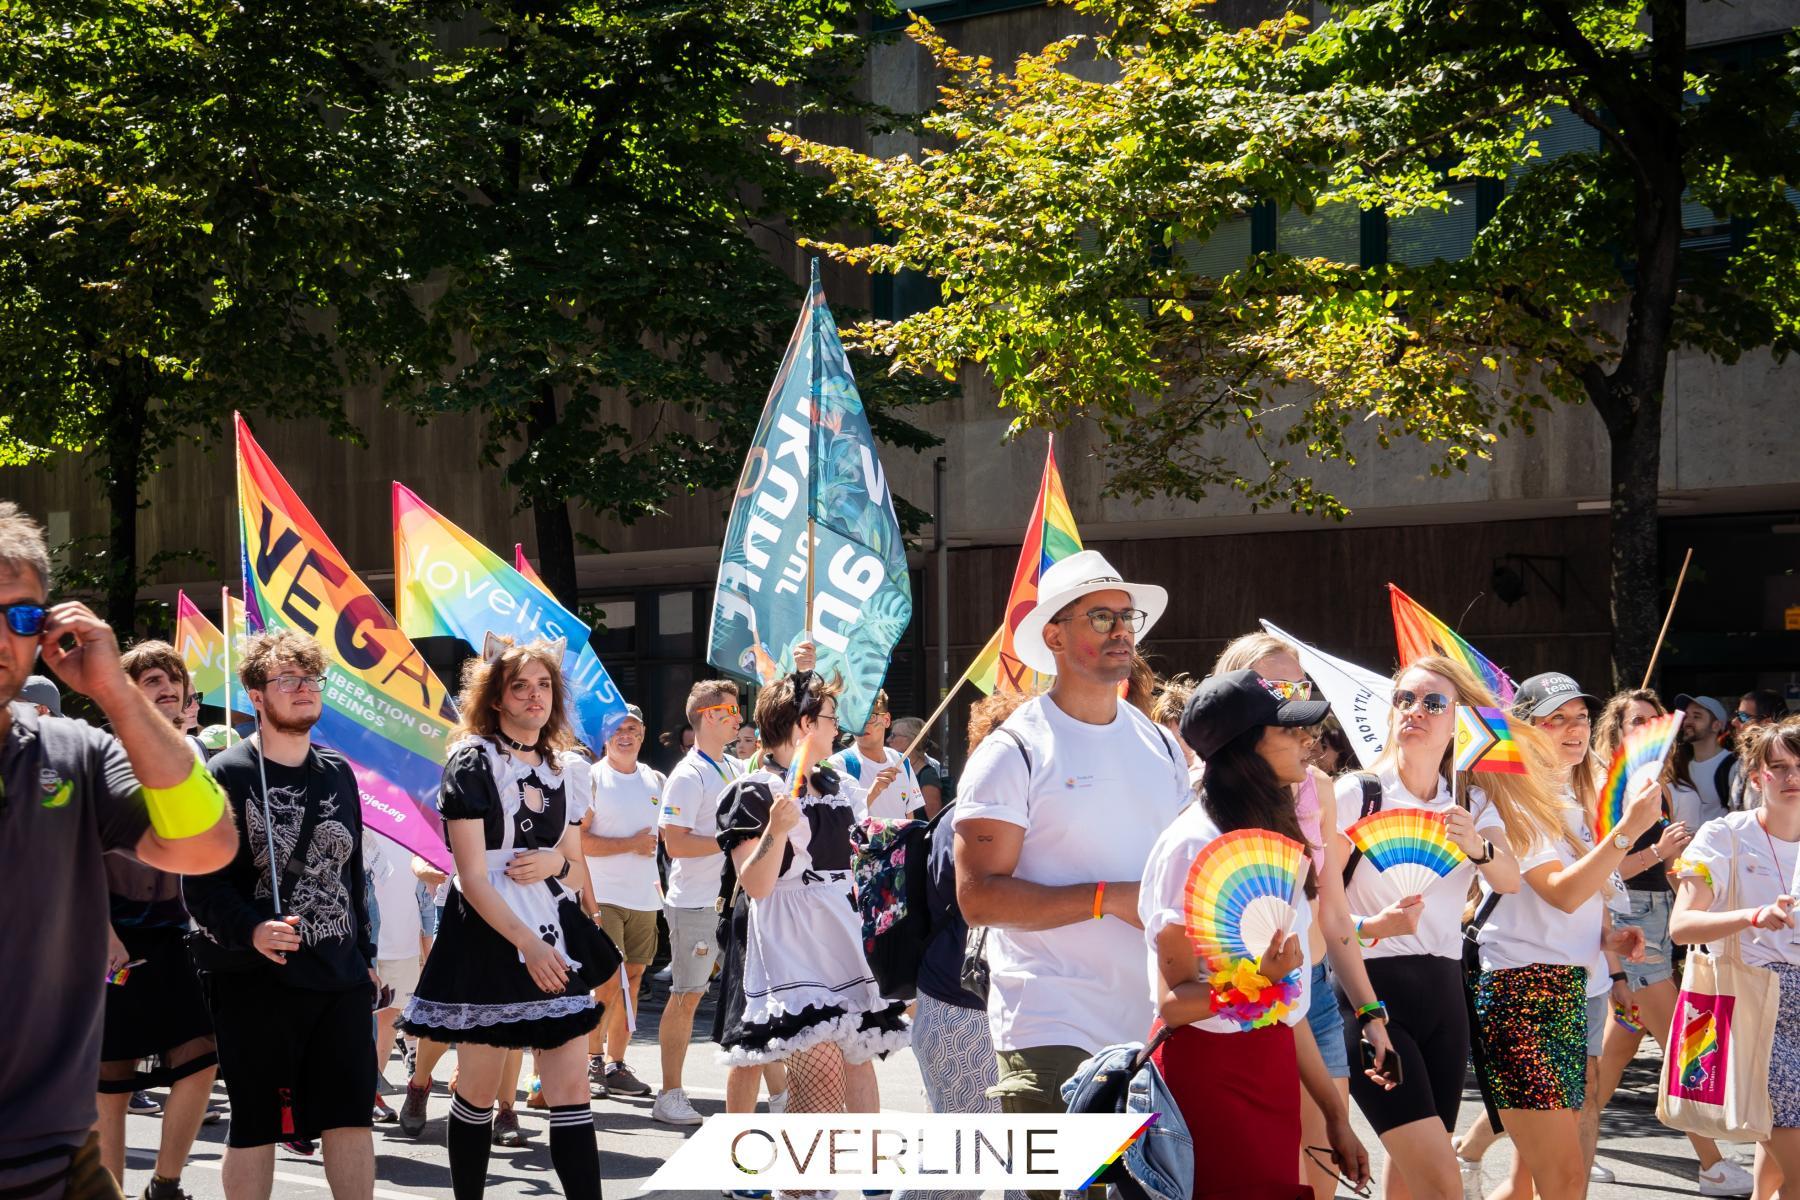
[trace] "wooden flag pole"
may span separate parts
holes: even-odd
[[[973,659],[970,665],[946,690],[940,702],[923,724],[919,734],[905,753],[904,759],[916,766],[923,758],[925,751],[926,735],[947,710],[952,700],[960,690],[961,686],[967,681],[974,664]]]
[[[810,330],[811,408],[809,427],[808,482],[808,519],[807,523],[805,637],[816,642],[813,630],[814,625],[817,483],[820,466],[818,455],[822,396],[820,364],[820,331],[817,299],[820,291],[819,258],[811,259],[808,301],[808,318]]]
[[[1640,688],[1649,688],[1661,648],[1664,643],[1694,550],[1690,546],[1686,552],[1669,605],[1643,679]]]

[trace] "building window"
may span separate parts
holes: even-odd
[[[1472,181],[1450,185],[1446,190],[1450,198],[1448,209],[1442,211],[1418,210],[1401,217],[1390,217],[1387,224],[1387,257],[1389,261],[1410,266],[1424,265],[1437,260],[1455,260],[1467,257],[1479,227],[1479,207],[1477,203],[1477,185]]]
[[[1304,259],[1324,259],[1330,262],[1354,266],[1363,260],[1361,248],[1361,212],[1345,202],[1319,205],[1311,214],[1290,210],[1279,215],[1276,227],[1276,249],[1282,253]]]

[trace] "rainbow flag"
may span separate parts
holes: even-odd
[[[510,636],[517,642],[567,638],[562,670],[568,697],[568,713],[576,734],[599,754],[606,738],[626,715],[625,705],[607,672],[589,646],[590,629],[543,588],[540,581],[515,569],[398,482],[392,483],[395,559],[395,604],[399,626],[409,637],[446,636],[459,638],[479,653],[488,632]]]
[[[421,810],[434,810],[449,730],[458,719],[447,690],[380,601],[361,581],[253,437],[241,414],[236,417],[238,487],[247,621],[256,629],[288,628],[317,638],[327,657],[327,680],[315,740],[347,757],[363,789],[364,824],[440,866],[452,860],[437,829]]]
[[[969,668],[968,679],[988,695],[997,690],[1034,694],[1045,689],[1050,677],[1037,674],[1017,659],[1012,642],[1019,621],[1036,604],[1038,580],[1045,568],[1084,549],[1057,469],[1052,436],[1047,448],[1040,488],[1027,528],[1002,625]]]
[[[225,709],[228,703],[227,690],[229,685],[229,710],[247,715],[254,710],[236,679],[227,677],[225,635],[193,603],[183,592],[178,592],[175,644],[191,677],[193,689],[200,695],[203,703]],[[247,635],[245,608],[239,599],[227,596],[229,613],[228,622],[232,628],[231,676],[235,676],[243,645]]]
[[[1527,774],[1527,768],[1505,712],[1497,708],[1462,706],[1456,706],[1456,720],[1454,770],[1465,771],[1518,774]]]
[[[1654,718],[1629,733],[1616,750],[1597,798],[1594,826],[1597,842],[1606,839],[1622,818],[1630,778],[1647,767],[1660,771],[1677,739],[1684,712],[1678,711]]]
[[[1439,619],[1393,584],[1388,583],[1400,665],[1404,668],[1419,657],[1436,654],[1459,661],[1476,674],[1503,705],[1510,705],[1516,691],[1510,677]]]

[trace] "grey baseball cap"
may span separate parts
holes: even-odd
[[[1512,707],[1515,714],[1534,720],[1546,717],[1571,700],[1582,699],[1590,705],[1599,703],[1597,698],[1585,692],[1571,676],[1557,672],[1544,672],[1528,678],[1518,686]]]
[[[44,676],[35,674],[28,677],[20,689],[18,699],[46,708],[51,715],[63,716],[60,692],[54,681]]]
[[[1696,704],[1705,710],[1721,724],[1729,724],[1730,720],[1725,708],[1721,702],[1709,696],[1698,696],[1682,694],[1675,697],[1673,708],[1682,709]]]
[[[626,704],[628,718],[637,720],[640,724],[644,724],[644,715],[641,707],[634,704]]]

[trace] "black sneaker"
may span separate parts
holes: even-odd
[[[636,1077],[623,1061],[605,1066],[604,1079],[607,1093],[625,1096],[649,1096],[652,1091],[651,1087]]]
[[[163,1109],[162,1103],[149,1096],[147,1092],[139,1090],[133,1093],[128,1104],[128,1113],[132,1115],[146,1116],[157,1115],[161,1113]]]
[[[159,1186],[159,1182],[153,1177],[151,1183],[147,1185],[141,1196],[141,1200],[193,1200],[192,1195],[181,1188],[178,1181]]]

